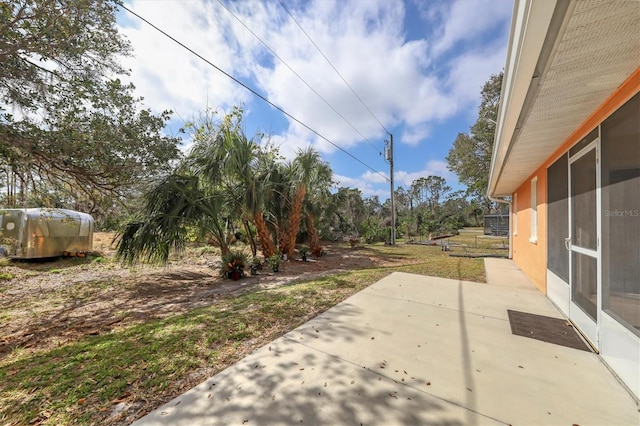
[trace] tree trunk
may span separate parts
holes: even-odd
[[[250,242],[252,253],[254,257],[257,255],[257,247],[255,239],[251,231],[249,222],[245,219],[243,222]]]
[[[15,192],[15,174],[12,167],[10,174],[9,172],[8,177],[9,182],[7,189],[7,199],[8,197],[7,205],[11,207],[15,206],[15,200],[14,196]]]
[[[266,258],[272,256],[275,252],[275,250],[271,236],[263,217],[262,212],[259,211],[254,214],[254,219],[259,239],[262,249],[263,254]]]
[[[278,224],[276,231],[276,241],[279,252],[282,254],[288,253],[288,234],[284,224]]]
[[[24,179],[22,174],[19,175],[20,179],[20,205],[23,207],[25,207],[25,184]]]
[[[322,253],[322,249],[319,243],[319,239],[317,231],[315,227],[313,216],[309,213],[307,213],[307,227],[309,232],[311,252],[318,257],[320,257]]]
[[[299,232],[302,213],[303,202],[306,192],[306,187],[303,184],[296,192],[292,210],[289,219],[288,233],[286,237],[288,241],[286,253],[291,258],[294,253],[296,238]]]

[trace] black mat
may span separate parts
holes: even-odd
[[[563,319],[555,318],[511,310],[507,310],[511,327],[512,334],[531,338],[563,346],[586,351],[591,351],[590,347],[585,343],[569,321]]]

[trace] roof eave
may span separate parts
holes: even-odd
[[[497,120],[487,194],[490,198],[511,195],[495,193],[496,186],[522,120],[527,109],[527,103],[532,99],[531,92],[535,90],[537,85],[535,80],[540,77],[540,60],[545,46],[552,46],[554,41],[548,39],[549,29],[556,12],[557,0],[542,1],[530,0],[515,0],[508,48]],[[551,53],[545,52],[547,56]]]

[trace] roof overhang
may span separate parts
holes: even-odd
[[[488,196],[509,196],[548,159],[564,142],[640,65],[640,2],[636,0],[515,0],[510,36],[497,121],[489,181]]]

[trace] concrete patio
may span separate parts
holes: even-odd
[[[486,259],[487,284],[460,281],[402,273],[394,273],[255,352],[241,361],[137,421],[134,425],[221,425],[304,424],[308,425],[429,424],[510,424],[620,425],[640,424],[640,413],[637,403],[611,373],[596,354],[512,335],[506,309],[562,318],[560,313],[508,259]]]

